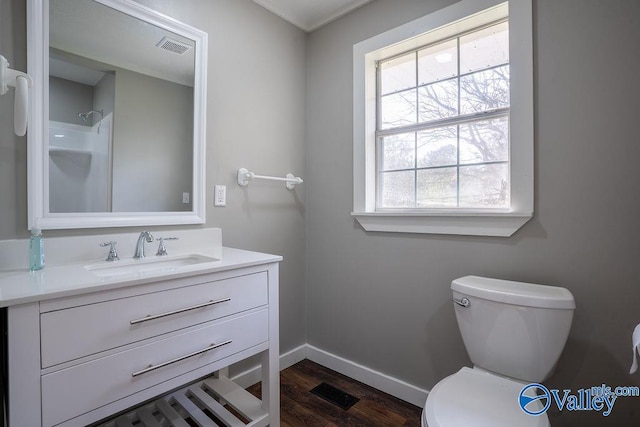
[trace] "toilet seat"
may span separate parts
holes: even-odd
[[[463,426],[486,427],[550,427],[546,412],[539,416],[530,416],[523,412],[518,403],[519,393],[526,384],[509,379],[478,369],[464,367],[459,371],[436,384],[428,396],[423,413],[423,427],[458,427]]]

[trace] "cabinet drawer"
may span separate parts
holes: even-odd
[[[163,382],[261,343],[268,341],[268,309],[258,311],[214,323],[214,324],[150,343],[42,376],[42,409],[43,425],[48,426],[54,425]]]
[[[65,309],[41,314],[41,336],[42,368],[44,368],[117,347],[223,317],[268,304],[267,272],[253,274],[201,284]]]

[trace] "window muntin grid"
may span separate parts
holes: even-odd
[[[503,20],[458,35],[454,38],[418,48],[409,52],[379,61],[377,65],[377,128],[376,132],[377,188],[376,209],[478,208],[509,208],[509,96],[508,21]]]

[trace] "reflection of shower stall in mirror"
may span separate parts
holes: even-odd
[[[91,127],[53,121],[49,121],[49,212],[56,213],[111,212],[111,178],[112,114],[108,114],[102,120],[98,121]]]

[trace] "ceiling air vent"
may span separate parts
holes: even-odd
[[[156,46],[162,49],[181,55],[185,53],[193,47],[189,45],[177,40],[166,37],[163,37],[160,41]]]

